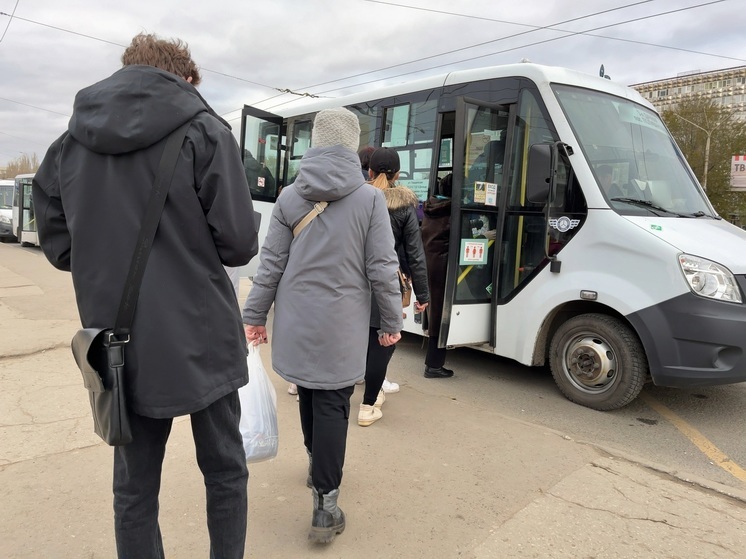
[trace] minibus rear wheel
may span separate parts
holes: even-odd
[[[549,361],[554,380],[564,395],[573,402],[598,410],[605,411],[621,408],[635,399],[641,391],[647,376],[648,365],[642,345],[630,327],[617,318],[601,314],[590,313],[576,316],[563,323],[557,330],[551,341]]]

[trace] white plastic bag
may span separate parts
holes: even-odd
[[[257,462],[274,458],[278,451],[278,431],[276,407],[276,392],[263,366],[258,346],[249,343],[247,360],[249,376],[249,383],[238,390],[241,407],[240,428],[247,462]]]

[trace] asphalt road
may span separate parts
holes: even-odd
[[[689,394],[652,388],[626,409],[605,414],[577,406],[562,397],[546,370],[532,369],[473,350],[453,350],[447,363],[458,372],[453,379],[424,379],[422,340],[407,335],[394,355],[389,374],[403,389],[386,400],[383,419],[370,427],[359,427],[353,418],[363,391],[354,392],[341,501],[349,520],[346,531],[332,546],[317,548],[307,542],[311,500],[305,484],[307,469],[295,397],[286,393],[287,384],[277,375],[269,374],[278,394],[280,450],[276,459],[250,465],[248,555],[253,557],[346,559],[350,557],[476,559],[680,557],[689,559],[740,558],[746,543],[746,485],[720,465],[711,465],[704,452],[744,463],[737,446],[742,387],[726,387]],[[87,398],[69,350],[69,341],[79,325],[70,275],[53,269],[37,249],[0,245],[0,353],[0,558],[95,559],[114,556],[111,501],[111,450],[93,434]],[[204,485],[195,459],[189,418],[176,418],[169,441],[160,496],[160,519],[168,558],[206,557],[208,540],[204,512]],[[272,343],[261,348],[265,367],[270,368]],[[698,478],[692,484],[671,467]],[[241,301],[250,285],[243,280]]]
[[[570,402],[558,391],[548,367],[526,367],[514,361],[467,348],[458,348],[449,352],[446,365],[456,371],[455,378],[432,381],[452,384],[453,392],[479,406],[492,407],[501,414],[556,429],[575,439],[603,447],[616,449],[733,487],[746,488],[746,440],[743,429],[746,412],[746,383],[686,390],[661,387],[647,384],[638,398],[625,408],[609,412],[599,412]],[[421,339],[411,333],[400,342],[392,362],[389,377],[394,381],[406,383],[409,375],[421,373],[424,356]]]

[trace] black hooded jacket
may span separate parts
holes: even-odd
[[[418,199],[415,193],[407,187],[401,186],[394,186],[382,190],[386,201],[395,242],[395,249],[399,258],[401,268],[412,280],[414,292],[417,301],[421,304],[428,303],[430,299],[426,261],[418,222],[415,209],[418,203]],[[380,315],[375,299],[372,297],[370,327],[380,328]]]
[[[125,280],[166,137],[183,123],[191,120],[146,267],[132,329],[132,341],[125,346],[126,390],[132,411],[153,418],[171,417],[196,412],[247,382],[246,343],[235,293],[223,266],[244,266],[256,254],[256,227],[251,199],[239,151],[228,124],[217,116],[190,83],[172,74],[149,66],[128,66],[77,94],[68,130],[49,149],[33,182],[33,196],[41,247],[53,266],[71,272],[82,326],[108,329],[114,324]]]

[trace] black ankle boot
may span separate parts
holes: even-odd
[[[312,526],[308,538],[315,543],[330,543],[334,539],[336,535],[341,534],[345,528],[345,516],[343,512],[337,505],[337,501],[339,494],[339,488],[324,494],[318,492],[316,488],[313,488],[313,495],[314,507],[312,521]]]
[[[453,370],[448,369],[444,367],[433,368],[426,365],[424,375],[425,378],[448,378],[453,376],[454,374]]]

